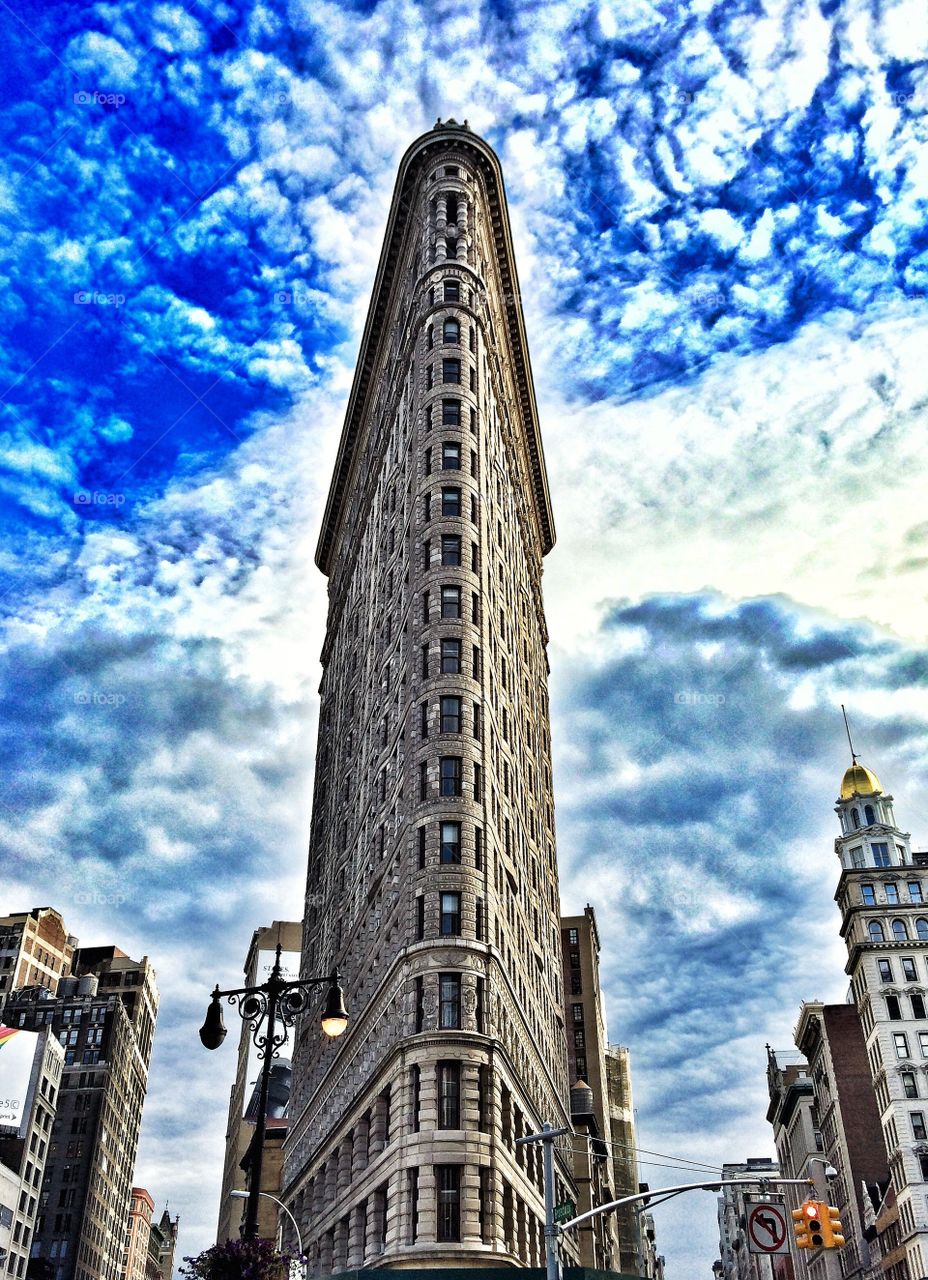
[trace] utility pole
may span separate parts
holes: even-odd
[[[826,1204],[830,1203],[830,1181],[828,1175],[829,1168],[834,1175],[836,1172],[829,1162],[820,1157],[811,1156],[806,1164],[815,1199]],[[838,1250],[826,1249],[822,1251],[823,1270],[819,1274],[822,1280],[842,1280],[842,1270]],[[846,1211],[850,1214],[850,1205]]]
[[[545,1222],[546,1280],[560,1280],[560,1269],[557,1244],[559,1229],[554,1219],[555,1196],[554,1161],[554,1143],[556,1138],[573,1132],[569,1127],[553,1128],[549,1122],[544,1122],[541,1132],[516,1139],[516,1145],[522,1145],[538,1142],[543,1143],[543,1158]]]

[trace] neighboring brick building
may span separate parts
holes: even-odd
[[[143,1188],[133,1187],[131,1191],[129,1214],[123,1263],[121,1273],[121,1280],[145,1280],[148,1260],[154,1202],[149,1192]]]
[[[555,538],[502,173],[492,148],[452,120],[415,141],[402,159],[350,399],[316,557],[329,585],[302,962],[307,976],[340,967],[352,1021],[341,1040],[325,1043],[313,1008],[295,1029],[290,1133],[285,1149],[284,1198],[300,1222],[313,1270],[323,1274],[368,1266],[540,1265],[544,1257],[541,1148],[514,1144],[517,1136],[570,1122],[549,728],[547,634],[541,595],[542,563]],[[575,1198],[571,1168],[559,1152],[557,1197]],[[566,1238],[566,1263],[576,1256],[577,1241]]]
[[[42,986],[54,993],[60,978],[70,972],[71,962],[77,939],[69,935],[59,912],[51,908],[44,907],[0,917],[0,1013],[10,992],[29,986]]]

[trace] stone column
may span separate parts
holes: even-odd
[[[359,1270],[364,1264],[366,1248],[367,1218],[367,1200],[354,1207],[349,1216],[348,1249],[348,1268],[352,1270]]]
[[[348,1220],[346,1216],[339,1220],[334,1229],[333,1266],[334,1273],[341,1272],[348,1269]]]
[[[358,1122],[354,1131],[354,1142],[352,1158],[352,1177],[356,1176],[368,1166],[368,1148],[370,1129],[370,1112],[366,1112]]]
[[[326,1213],[336,1204],[337,1196],[338,1150],[336,1149],[331,1153],[325,1166],[324,1199],[323,1212]]]
[[[371,1160],[384,1149],[386,1142],[388,1115],[388,1104],[383,1092],[377,1098],[374,1104],[370,1126],[369,1139],[369,1154]]]
[[[331,1275],[333,1270],[334,1248],[334,1232],[330,1230],[324,1233],[320,1240],[319,1257],[320,1271],[324,1276]]]
[[[337,1164],[337,1192],[340,1196],[351,1185],[352,1168],[353,1140],[354,1134],[349,1134],[339,1146]]]

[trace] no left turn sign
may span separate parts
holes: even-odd
[[[764,1203],[756,1203],[748,1206],[747,1229],[749,1251],[756,1254],[789,1254],[786,1213],[785,1208],[779,1205]]]

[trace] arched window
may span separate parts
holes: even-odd
[[[860,825],[860,819],[858,809],[857,811],[856,807],[851,809],[851,816],[854,829],[859,829]]]
[[[908,932],[905,922],[901,919],[894,919],[891,924],[893,936],[896,941],[903,941],[908,939]]]
[[[434,329],[432,325],[429,325],[427,331],[427,348],[432,350],[434,339]]]
[[[922,917],[916,919],[915,924],[916,933],[919,940],[928,941],[928,920]]]
[[[865,807],[865,818],[867,825],[872,825],[876,822],[873,806],[868,803]]]
[[[458,344],[460,340],[460,325],[458,320],[454,318],[445,318],[443,328],[443,342]]]
[[[883,942],[885,938],[882,924],[878,921],[870,921],[868,925],[868,930],[871,942]]]

